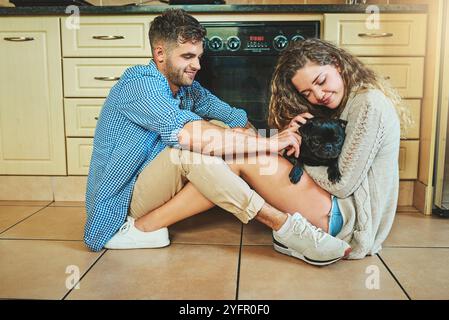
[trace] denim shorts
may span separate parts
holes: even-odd
[[[335,236],[341,231],[343,224],[343,217],[342,217],[340,209],[338,205],[337,198],[333,196],[332,197],[332,206],[329,219],[329,233],[330,235]]]

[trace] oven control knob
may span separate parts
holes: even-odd
[[[217,51],[221,49],[223,45],[223,41],[220,37],[216,36],[212,36],[208,41],[208,44],[209,48],[213,51]]]
[[[279,35],[275,37],[273,41],[274,48],[279,51],[284,50],[288,43],[288,39],[284,36],[283,35]]]
[[[300,41],[302,41],[306,39],[302,36],[300,35],[296,35],[292,37],[291,41],[295,42]]]
[[[239,49],[241,45],[241,43],[240,39],[236,36],[232,36],[227,39],[227,46],[230,51],[235,51]]]

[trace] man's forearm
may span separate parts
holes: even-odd
[[[217,156],[221,156],[235,154],[240,154],[262,152],[270,151],[270,140],[260,136],[255,136],[230,129],[226,129],[212,124],[207,121],[194,121],[186,124],[178,136],[181,146],[195,152]]]

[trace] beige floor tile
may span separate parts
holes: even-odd
[[[56,202],[52,202],[49,206],[54,207],[85,207],[85,202],[83,201],[54,201]]]
[[[31,206],[44,207],[52,203],[52,201],[26,201],[6,200],[0,200],[0,206]]]
[[[261,223],[257,221],[250,221],[249,223],[244,225],[243,230],[242,241],[243,245],[272,245],[272,230],[268,227]]]
[[[381,257],[404,288],[412,300],[419,299],[436,299],[449,300],[449,249],[441,248],[384,248],[380,253]]]
[[[384,243],[383,247],[449,247],[449,219],[445,219],[432,216],[426,216],[420,213],[398,213],[395,218],[392,229],[388,237]]]
[[[179,222],[170,227],[169,226],[170,238],[173,243],[208,244],[216,244],[239,245],[241,236],[241,222],[231,214],[217,207],[216,207],[208,211]]]
[[[0,238],[21,239],[44,239],[67,240],[82,240],[83,238],[84,226],[86,217],[84,208],[78,207],[47,207],[29,218],[13,227],[0,235]]]
[[[29,240],[0,240],[0,298],[41,299],[62,299],[67,292],[77,283],[74,279],[79,275],[80,278],[95,261],[101,253],[94,253],[87,250],[82,242],[74,241],[51,241]]]
[[[345,260],[322,268],[309,265],[302,261],[276,252],[271,246],[244,246],[242,250],[240,273],[239,299],[281,299],[285,300],[298,299],[346,299],[351,300],[370,299],[408,299],[400,287],[377,256],[368,257],[361,260]]]
[[[0,233],[22,220],[28,217],[37,211],[41,210],[41,207],[19,206],[0,206]]]
[[[238,257],[239,253],[239,246],[191,245],[172,244],[168,247],[159,249],[133,250],[108,250],[101,259],[82,280],[79,289],[73,291],[68,295],[67,299],[185,299],[203,300],[208,299],[234,299],[236,290]]]

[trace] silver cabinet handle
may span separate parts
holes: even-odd
[[[104,35],[100,36],[95,36],[91,37],[94,39],[101,40],[115,40],[124,39],[124,36],[119,36],[107,35]]]
[[[120,77],[94,77],[95,80],[106,81],[116,81],[120,79]]]
[[[393,35],[393,33],[359,33],[358,36],[361,37],[375,38],[379,38],[392,37]]]
[[[9,41],[19,42],[30,41],[34,40],[34,38],[32,37],[5,37],[4,40]]]

